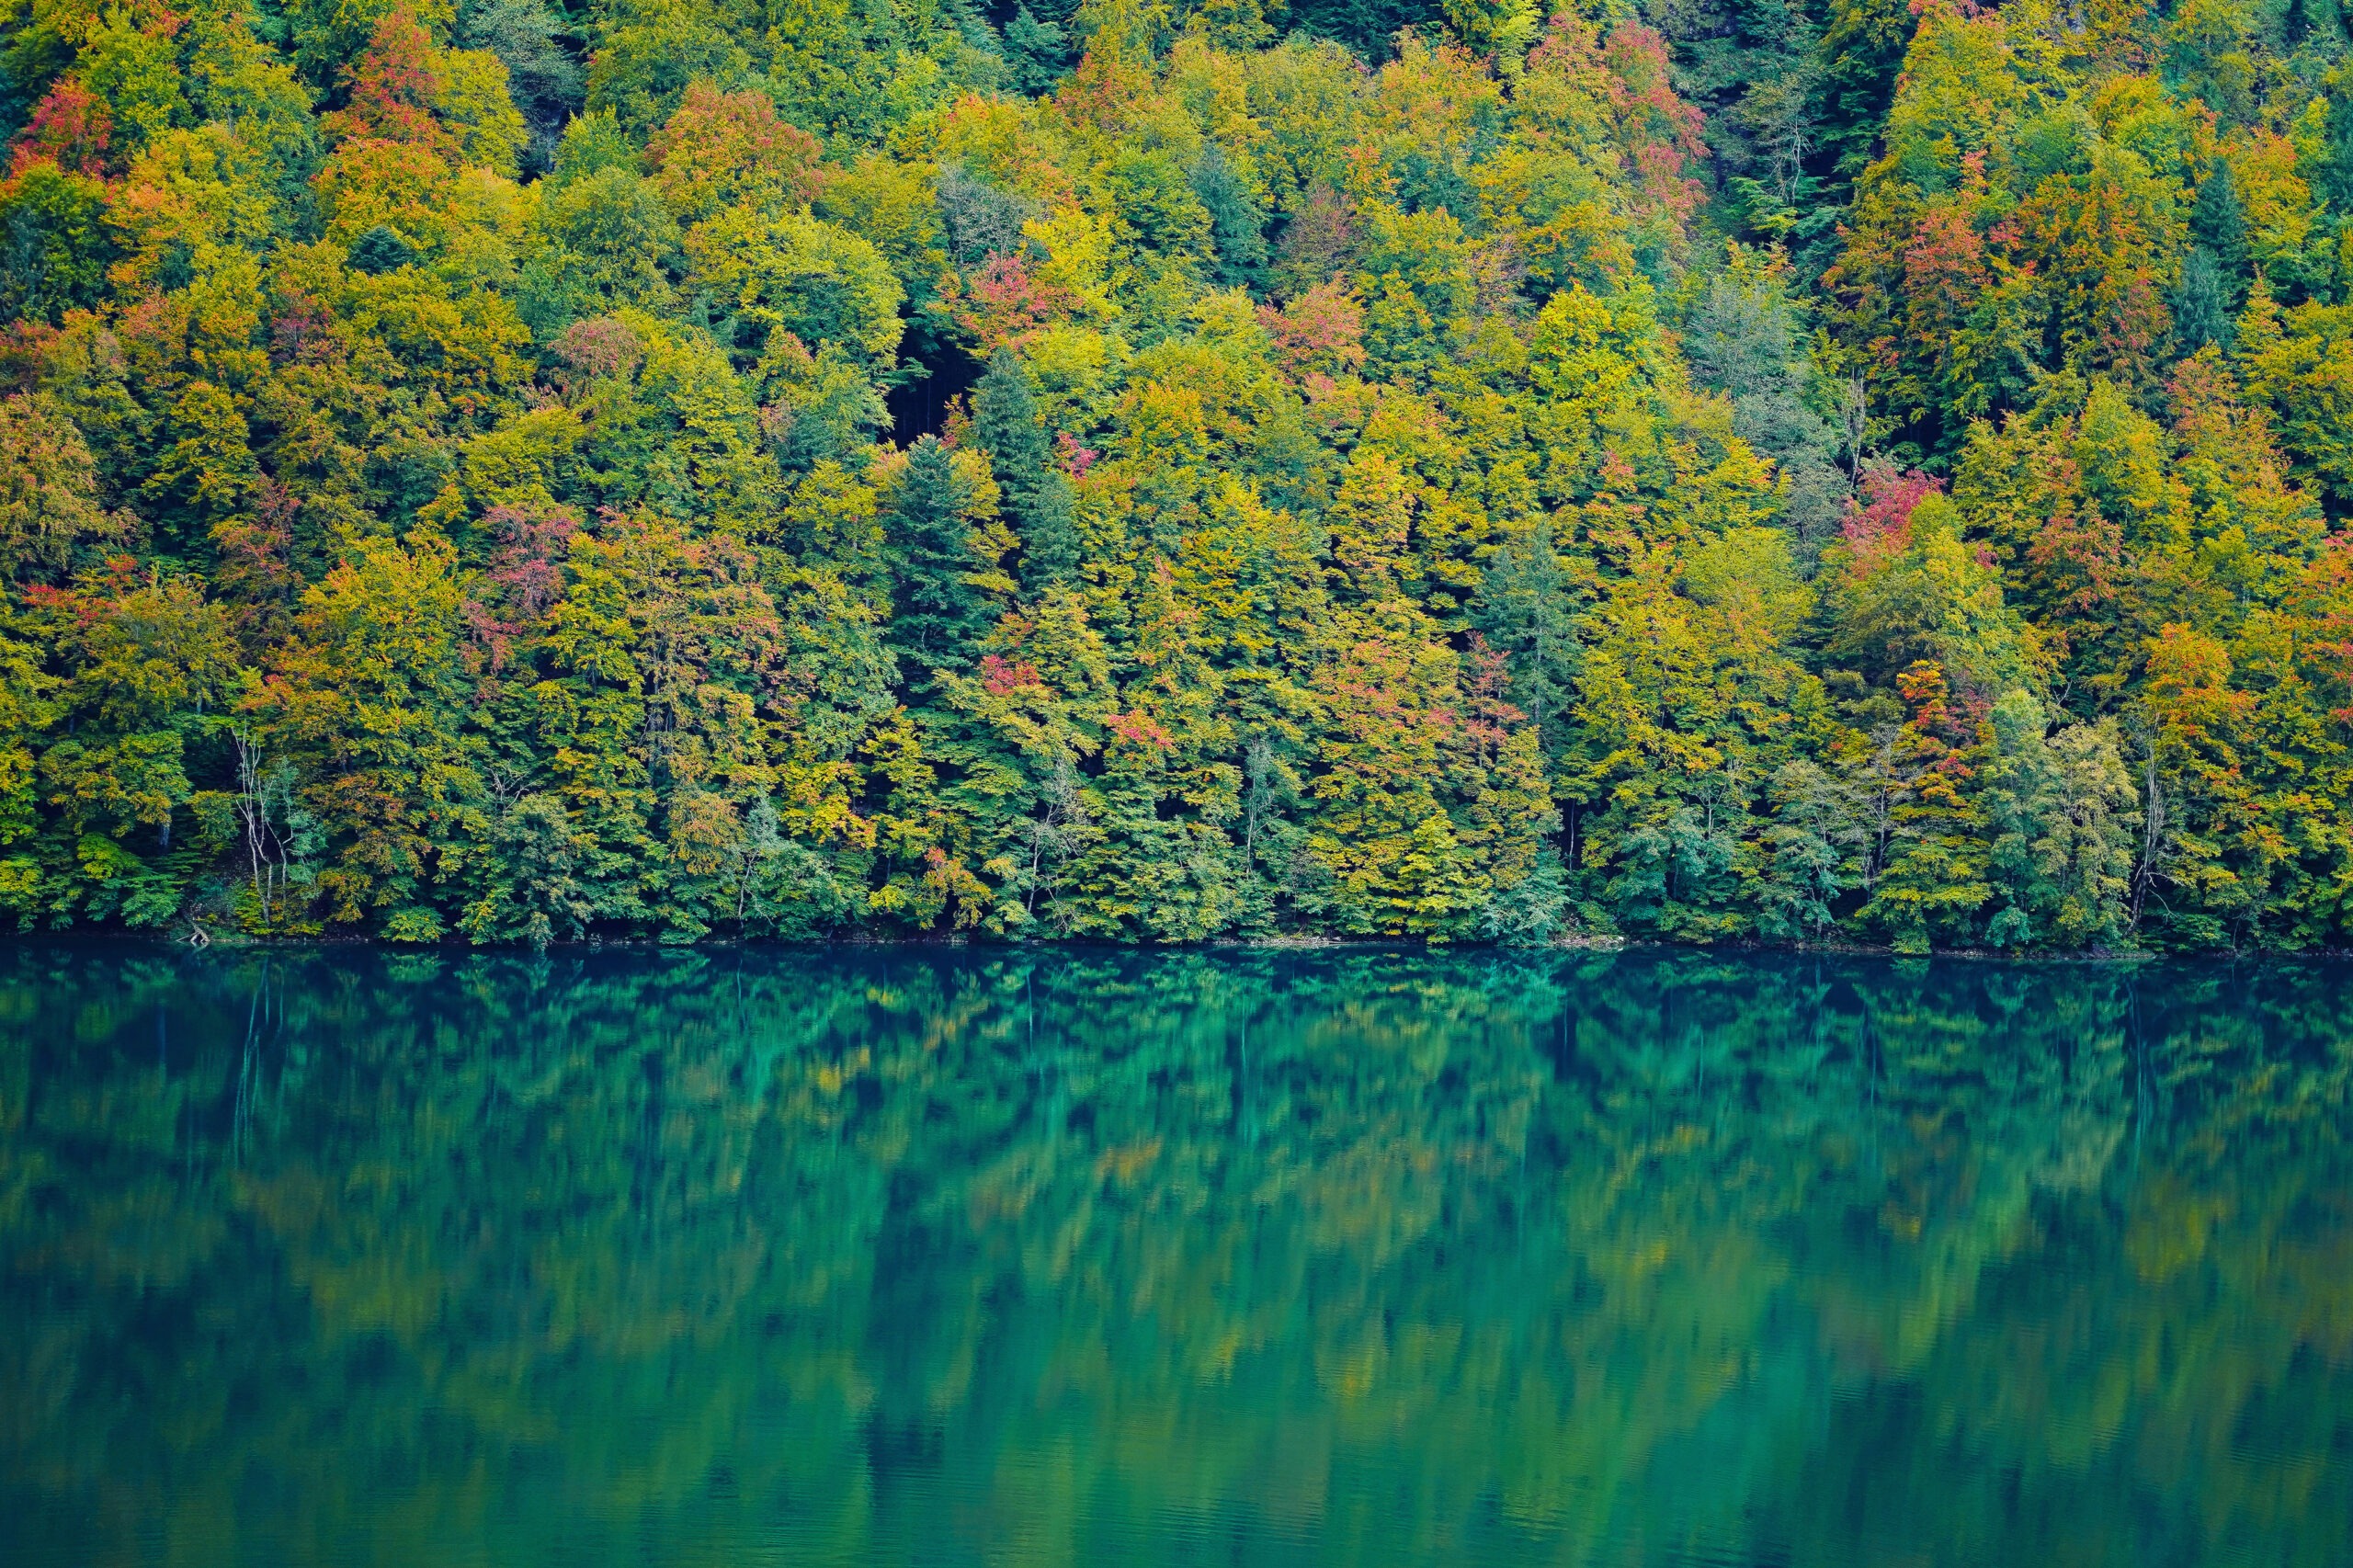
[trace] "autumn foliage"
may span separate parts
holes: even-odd
[[[17,925],[472,942],[926,931],[1167,941],[1297,934],[1544,943],[1576,934],[2005,949],[2343,945],[2353,883],[2353,70],[2339,29],[2234,8],[1848,3],[1782,10],[1448,5],[1386,40],[1282,37],[1279,7],[1090,0],[995,10],[795,0],[756,20],[727,9],[414,5],[29,9],[0,23],[0,906]]]

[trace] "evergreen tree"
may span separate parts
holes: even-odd
[[[973,394],[973,439],[989,456],[1006,510],[1011,514],[1021,542],[1023,586],[1033,595],[1074,576],[1081,558],[1068,478],[1051,463],[1048,437],[1039,412],[1031,378],[1010,349],[999,348]]]
[[[2184,265],[2182,278],[2176,290],[2173,307],[2177,345],[2188,355],[2211,343],[2227,347],[2233,336],[2234,308],[2232,281],[2205,245],[2194,246]]]
[[[1819,143],[1842,182],[1855,179],[1870,161],[1887,114],[1912,29],[1912,15],[1902,0],[1831,0],[1821,43]]]
[[[1053,20],[1040,20],[1024,0],[1004,27],[1004,41],[1013,85],[1022,93],[1035,95],[1049,92],[1067,69],[1069,62],[1064,28]]]
[[[2246,222],[2229,161],[2218,159],[2211,172],[2200,186],[2190,215],[2190,231],[2201,246],[2208,251],[2226,278],[2236,279],[2247,264]]]
[[[2229,347],[2233,337],[2232,324],[2243,300],[2248,274],[2247,223],[2229,160],[2220,158],[2198,188],[2188,221],[2193,243],[2173,296],[2175,340],[2179,352],[2190,354],[2210,344]]]
[[[973,579],[977,566],[967,513],[973,498],[970,483],[956,470],[950,450],[935,437],[926,436],[912,448],[884,520],[885,548],[894,584],[890,641],[893,652],[920,669],[961,669],[971,662],[972,646],[990,623],[988,604]]]
[[[1256,294],[1264,289],[1268,258],[1262,211],[1217,144],[1211,143],[1191,171],[1191,187],[1211,217],[1211,237],[1214,251],[1212,276],[1219,288],[1244,288]]]
[[[2325,99],[2326,121],[2321,158],[2313,183],[2315,194],[2325,197],[2339,213],[2353,210],[2353,67],[2341,65],[2329,75]]]
[[[1568,744],[1567,719],[1575,699],[1575,681],[1581,663],[1571,581],[1560,564],[1551,518],[1541,517],[1525,538],[1498,551],[1488,564],[1482,585],[1480,624],[1488,640],[1509,657],[1512,700],[1541,732],[1548,756],[1559,756]]]

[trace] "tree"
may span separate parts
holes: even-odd
[[[2247,264],[2247,224],[2228,159],[2217,159],[2211,173],[2200,183],[2189,217],[2190,231],[2232,290],[2230,309],[2236,310],[2241,278]]]
[[[1834,928],[1843,896],[1856,885],[1856,851],[1868,835],[1847,781],[1813,761],[1799,760],[1784,764],[1774,775],[1770,791],[1776,806],[1774,822],[1762,835],[1769,853],[1758,890],[1758,928],[1768,936],[1783,938],[1820,937]]]
[[[1811,556],[1827,543],[1843,517],[1848,488],[1835,461],[1836,437],[1813,405],[1815,380],[1812,365],[1799,349],[1788,299],[1778,276],[1719,276],[1711,280],[1690,321],[1685,342],[1698,384],[1733,399],[1734,433],[1776,461],[1786,481],[1782,517]],[[1746,271],[1749,258],[1736,252],[1735,259]]]
[[[72,421],[46,408],[34,397],[18,393],[0,400],[0,576],[12,582],[56,578],[79,566],[93,566],[97,550],[129,543],[138,527],[137,519],[126,513],[107,511],[99,505],[94,459]]]
[[[2211,252],[2202,245],[2190,250],[2172,306],[2177,343],[2184,351],[2191,354],[2210,344],[2228,347],[2233,335],[2233,283]]]
[[[1067,69],[1069,59],[1063,28],[1053,20],[1040,20],[1025,0],[1017,0],[1015,12],[1005,27],[1005,40],[1012,72],[1012,85],[1022,93],[1034,96],[1048,92]]]
[[[516,105],[529,127],[536,162],[544,167],[567,120],[582,105],[585,85],[585,72],[564,44],[565,19],[540,0],[474,0],[460,16],[460,35],[471,47],[494,54],[506,71]]]
[[[1054,462],[1029,374],[1010,349],[1000,347],[972,395],[974,443],[988,454],[1003,503],[1021,539],[1023,584],[1033,596],[1073,580],[1082,559],[1068,478]]]
[[[1850,778],[1866,805],[1865,900],[1857,920],[1885,934],[1899,952],[1927,952],[1938,940],[1957,944],[1972,942],[1982,930],[1976,915],[1995,892],[1987,878],[1987,853],[1974,787],[1983,745],[1966,714],[1955,712],[1944,671],[1931,661],[1910,665],[1895,682],[1911,716],[1901,727],[1882,729],[1850,764]]]
[[[117,254],[103,222],[106,206],[101,183],[91,176],[65,171],[52,162],[40,161],[18,169],[0,185],[0,311],[16,319],[55,322],[70,310],[96,303],[103,293],[108,268]]]
[[[2042,706],[2027,691],[2012,691],[1992,709],[1994,744],[1985,776],[1985,807],[1994,835],[1989,861],[2003,905],[1987,925],[1987,938],[2000,946],[2048,943],[2070,947],[2114,947],[2125,938],[2140,817],[2133,783],[2122,762],[2113,725],[2070,725],[2046,736]]]
[[[1486,568],[1481,589],[1481,624],[1489,642],[1509,658],[1511,699],[1541,733],[1548,756],[1561,756],[1569,745],[1571,711],[1581,658],[1575,628],[1577,604],[1569,574],[1562,569],[1550,517],[1540,517],[1523,539],[1498,549]]]
[[[892,651],[917,669],[961,669],[972,660],[973,647],[991,620],[987,600],[974,580],[981,565],[974,550],[968,512],[974,499],[971,483],[958,471],[946,446],[934,437],[924,437],[910,450],[884,518],[885,549],[892,574],[893,598],[890,635]]]
[[[1213,142],[1207,147],[1190,173],[1192,187],[1210,218],[1210,236],[1213,257],[1211,278],[1219,287],[1245,289],[1256,294],[1264,289],[1268,259],[1260,209],[1223,153]]]
[[[1910,33],[1908,16],[1890,0],[1833,0],[1821,40],[1822,143],[1840,176],[1851,181],[1865,168],[1892,97]]]

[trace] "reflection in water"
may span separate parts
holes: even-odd
[[[1563,957],[857,951],[453,957],[18,948],[0,953],[0,1551],[9,1563],[1098,1562],[2343,1563],[2353,1559],[2353,1028],[2343,968],[2032,968],[1631,953]]]

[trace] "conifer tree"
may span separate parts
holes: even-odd
[[[2185,263],[2174,301],[2175,329],[2178,345],[2185,353],[2192,353],[2208,345],[2230,345],[2234,313],[2231,303],[2232,283],[2211,254],[2203,245],[2193,248]]]
[[[1497,551],[1487,568],[1482,589],[1482,624],[1488,641],[1509,656],[1512,700],[1542,732],[1548,753],[1556,756],[1567,742],[1565,721],[1575,699],[1574,683],[1580,662],[1570,580],[1559,562],[1550,517],[1540,519],[1526,538]]]
[[[935,437],[925,436],[912,448],[884,521],[885,549],[895,584],[890,640],[892,651],[917,669],[960,669],[970,662],[972,645],[988,624],[987,604],[972,578],[976,566],[967,513],[972,499],[971,485],[956,470],[949,449]]]
[[[1068,479],[1053,464],[1029,375],[1010,349],[1000,348],[973,394],[973,437],[988,456],[1006,509],[1013,517],[1022,545],[1024,587],[1033,595],[1073,577],[1081,560]]]
[[[1263,215],[1222,152],[1212,142],[1191,170],[1192,188],[1211,218],[1211,236],[1215,254],[1212,276],[1219,287],[1245,289],[1256,294],[1264,289],[1268,256],[1263,231]]]
[[[1819,90],[1822,96],[1820,142],[1844,180],[1853,180],[1869,163],[1885,117],[1911,30],[1911,15],[1894,0],[1831,0],[1820,46],[1822,67]]]
[[[2218,159],[2211,172],[2200,184],[2190,214],[2190,232],[2229,277],[2236,278],[2246,265],[2246,222],[2229,161]]]
[[[1004,28],[1005,45],[1014,84],[1023,93],[1039,94],[1049,92],[1069,64],[1064,29],[1052,19],[1040,20],[1025,0],[1020,1]]]

